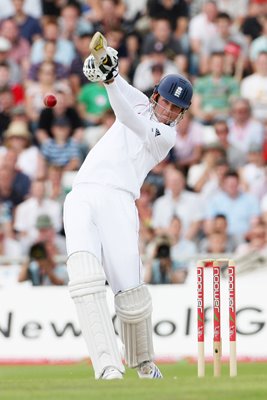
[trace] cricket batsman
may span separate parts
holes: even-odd
[[[105,86],[117,120],[88,154],[75,178],[71,192],[67,195],[64,205],[64,220],[68,257],[67,264],[70,294],[74,301],[82,333],[88,348],[96,379],[122,379],[125,372],[123,357],[128,368],[136,368],[139,378],[157,379],[163,376],[153,361],[152,323],[151,321],[152,307],[151,297],[147,286],[142,282],[141,263],[138,246],[139,222],[135,201],[140,196],[140,188],[149,171],[165,158],[175,143],[176,132],[174,126],[182,119],[185,112],[190,107],[192,95],[192,84],[185,78],[178,74],[165,76],[155,88],[150,99],[129,84],[119,75],[117,51],[107,45],[106,38],[98,31],[92,39],[90,46],[91,53],[84,63],[83,72],[90,82],[102,81]],[[106,281],[114,293],[115,309],[120,328],[120,337],[123,343],[125,352],[124,356],[120,354],[106,298]]]

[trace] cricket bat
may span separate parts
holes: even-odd
[[[89,47],[91,54],[92,54],[99,65],[104,65],[108,63],[109,59],[107,55],[107,41],[103,34],[100,32],[96,32],[92,38]]]

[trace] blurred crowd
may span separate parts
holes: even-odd
[[[115,119],[103,84],[88,82],[82,72],[83,62],[88,55],[89,43],[94,33],[98,30],[105,34],[110,46],[118,50],[120,74],[128,81],[149,96],[161,78],[170,73],[183,73],[192,83],[195,90],[191,107],[177,127],[177,137],[175,146],[166,159],[151,171],[144,183],[137,204],[140,220],[140,250],[144,266],[144,280],[149,283],[183,283],[187,276],[191,258],[199,254],[244,256],[254,252],[267,256],[267,0],[75,0],[6,0],[0,2],[0,256],[4,259],[21,258],[25,259],[17,274],[17,282],[29,281],[34,285],[63,285],[68,282],[64,261],[66,253],[64,232],[62,224],[62,206],[76,173],[87,154],[112,124]],[[46,108],[43,103],[44,95],[51,92],[57,96],[57,105],[53,108]],[[56,262],[59,255],[63,261]]]

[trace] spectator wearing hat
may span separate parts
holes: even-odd
[[[44,159],[40,151],[36,145],[32,145],[32,136],[29,130],[26,122],[22,120],[15,120],[10,123],[7,130],[4,133],[4,142],[2,147],[0,147],[0,154],[5,154],[9,148],[15,152],[17,159],[16,166],[19,170],[27,175],[31,180],[37,178],[43,177],[45,174],[45,166]]]
[[[63,171],[74,171],[78,169],[81,162],[79,146],[70,136],[71,129],[70,122],[67,118],[62,116],[55,119],[54,120],[51,127],[52,137],[44,141],[41,146],[41,151],[48,165],[54,165],[62,167]]]
[[[9,57],[9,53],[12,47],[12,45],[10,41],[6,38],[2,36],[0,36],[0,63],[7,63],[10,68],[10,82],[11,84],[15,84],[21,82],[21,79],[22,75],[21,70],[19,66],[15,61],[10,58]]]
[[[164,46],[159,46],[156,44],[150,49],[149,58],[144,58],[138,65],[134,73],[133,80],[133,85],[140,90],[144,92],[149,91],[156,86],[154,85],[159,83],[160,79],[168,74],[175,74],[179,73],[177,66],[174,61],[168,59],[167,54],[167,48]]]
[[[60,255],[65,256],[66,254],[66,246],[64,237],[56,233],[51,219],[48,214],[40,214],[35,221],[35,227],[37,231],[37,236],[35,240],[29,244],[27,252],[29,259],[24,264],[21,269],[18,281],[22,282],[29,279],[33,285],[64,285],[68,283],[68,277],[65,263],[57,262],[56,258]]]
[[[30,191],[28,198],[16,207],[14,218],[14,228],[19,239],[23,242],[26,247],[37,239],[38,233],[36,226],[36,222],[39,215],[48,215],[56,233],[60,232],[62,228],[62,208],[60,202],[48,198],[46,194],[46,181],[43,179],[32,180]]]

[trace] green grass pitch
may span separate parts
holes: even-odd
[[[219,379],[212,376],[212,364],[206,365],[206,378],[196,378],[197,370],[196,365],[184,361],[174,364],[165,364],[159,365],[165,378],[161,380],[140,380],[134,370],[128,370],[123,381],[95,381],[92,369],[86,362],[71,365],[17,366],[0,366],[0,400],[7,400],[64,400],[155,400],[246,400],[267,399],[267,363],[238,363],[238,376],[234,378],[228,378],[228,364],[223,364],[222,375]]]

